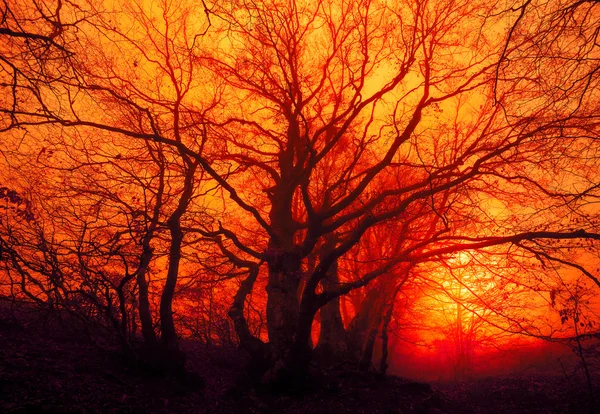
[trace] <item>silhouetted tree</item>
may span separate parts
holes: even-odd
[[[47,129],[72,135],[73,146],[83,133],[105,133],[120,141],[153,143],[169,156],[164,180],[172,195],[162,212],[168,232],[169,259],[160,307],[162,348],[176,366],[182,366],[172,308],[186,234],[197,233],[219,246],[221,253],[248,274],[234,298],[230,312],[241,343],[257,359],[257,370],[264,380],[288,383],[303,380],[311,360],[310,333],[317,310],[323,309],[324,320],[339,325],[337,298],[379,279],[380,288],[395,270],[443,259],[466,249],[490,254],[510,254],[513,248],[559,259],[563,248],[581,249],[580,239],[600,239],[587,205],[598,196],[596,61],[594,2],[562,4],[529,2],[510,10],[483,2],[402,2],[390,4],[376,0],[303,2],[273,0],[258,4],[238,1],[211,5],[162,3],[158,14],[143,5],[63,4],[61,22],[69,16],[71,26],[60,25],[68,54],[59,54],[57,65],[31,70],[52,61],[28,49],[28,39],[10,32],[10,54],[2,60],[4,100],[0,111],[10,119],[0,130],[10,137]],[[335,279],[342,262],[378,226],[398,221],[402,243],[386,254],[371,257],[380,263],[353,280]],[[262,270],[266,275],[268,344],[251,333],[243,308]],[[214,220],[195,220],[206,185],[223,198]],[[379,303],[366,341],[372,343],[393,298],[394,287],[372,301]],[[40,15],[40,7],[9,14],[2,27]],[[586,276],[600,284],[590,272],[579,266]]]

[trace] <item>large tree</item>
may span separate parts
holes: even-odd
[[[202,58],[224,80],[225,111],[212,124],[213,133],[221,138],[219,155],[253,174],[253,181],[219,180],[238,205],[264,230],[263,248],[257,249],[256,241],[237,239],[240,254],[266,259],[269,273],[267,311],[271,349],[276,366],[293,371],[306,367],[310,329],[316,311],[334,298],[365,284],[403,262],[413,263],[460,250],[506,244],[527,244],[528,240],[591,237],[592,224],[572,232],[561,216],[581,213],[576,204],[595,191],[595,180],[578,182],[578,190],[574,194],[558,179],[549,179],[548,170],[561,175],[562,180],[572,179],[572,167],[590,171],[595,157],[579,158],[582,149],[595,148],[591,108],[582,106],[561,113],[547,90],[532,90],[517,81],[530,79],[527,67],[504,68],[511,53],[521,53],[518,45],[498,33],[514,34],[514,18],[510,11],[489,9],[485,4],[441,4],[426,2],[390,5],[373,1],[340,3],[275,2],[256,5],[242,3],[212,10],[224,20],[222,47]],[[373,225],[392,219],[410,222],[414,215],[440,217],[431,228],[402,235],[414,241],[385,259],[383,265],[354,282],[332,288],[326,285],[328,272],[340,258],[353,248]],[[317,248],[319,253],[316,267],[302,267]],[[572,92],[590,96],[592,88]],[[500,68],[511,75],[499,76]],[[559,148],[564,158],[554,156]]]
[[[55,37],[45,34],[11,45],[2,66],[4,99],[0,110],[10,121],[1,127],[6,135],[39,130],[41,124],[55,126],[74,134],[96,130],[124,140],[141,141],[168,148],[176,173],[165,182],[180,189],[164,224],[169,231],[169,261],[160,312],[164,347],[178,353],[171,306],[186,232],[198,233],[217,244],[224,256],[249,272],[230,310],[242,344],[256,357],[268,379],[286,380],[306,371],[311,354],[309,343],[315,313],[334,299],[389,273],[471,248],[502,254],[518,248],[561,260],[559,246],[577,247],[577,239],[599,239],[588,204],[598,193],[597,65],[593,15],[598,13],[596,3],[546,4],[530,2],[508,10],[482,2],[462,2],[306,1],[270,1],[259,3],[195,4],[162,2],[158,11],[136,3],[110,10],[92,2],[84,6],[64,3],[73,26],[61,26],[70,51],[47,69],[31,71],[31,62],[49,62],[29,49],[29,41],[52,43]],[[337,265],[374,227],[390,221],[404,223],[396,251],[378,259],[378,265],[353,281],[331,279]],[[268,344],[251,334],[242,309],[254,282],[266,270]],[[230,202],[220,207],[221,221],[183,220],[198,202],[200,176],[209,177]],[[36,8],[3,22],[26,22]],[[24,38],[11,28],[1,32],[12,40]],[[212,207],[218,198],[206,197]],[[557,70],[562,61],[568,70]]]

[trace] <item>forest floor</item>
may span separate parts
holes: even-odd
[[[238,351],[187,343],[182,344],[188,355],[188,369],[197,374],[183,380],[149,375],[124,366],[115,353],[111,354],[63,332],[42,332],[0,315],[0,412],[5,413],[498,413],[574,413],[597,412],[584,386],[559,376],[523,374],[489,378],[477,381],[425,384],[391,376],[384,378],[339,370],[324,374],[312,389],[296,395],[279,395],[244,385],[241,374],[245,363],[244,357]]]

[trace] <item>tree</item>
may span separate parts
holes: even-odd
[[[476,250],[490,254],[508,254],[514,249],[552,255],[561,247],[579,248],[579,239],[600,239],[586,205],[597,196],[597,120],[594,48],[584,47],[595,27],[589,16],[597,6],[585,3],[590,13],[573,12],[556,34],[549,24],[567,8],[527,2],[514,13],[486,3],[382,2],[377,0],[308,2],[274,0],[258,4],[234,1],[227,4],[200,5],[161,3],[162,17],[138,4],[111,11],[125,17],[120,23],[93,1],[82,12],[72,4],[69,16],[86,15],[68,33],[70,56],[61,58],[60,77],[38,71],[2,84],[12,97],[0,110],[12,120],[2,130],[9,134],[49,125],[76,132],[98,130],[128,142],[148,142],[166,151],[176,174],[164,178],[167,186],[178,187],[164,213],[169,234],[169,263],[161,310],[162,344],[169,353],[179,354],[171,308],[185,234],[199,234],[215,243],[225,257],[248,274],[234,298],[230,313],[242,344],[258,361],[266,380],[289,382],[304,377],[311,357],[309,341],[316,311],[336,310],[335,299],[404,268],[442,259],[459,251]],[[335,269],[378,226],[399,221],[403,243],[355,281],[334,282]],[[242,308],[262,270],[266,271],[268,344],[251,334]],[[199,195],[206,195],[205,178],[232,202],[204,223],[195,213]],[[579,46],[564,78],[540,75],[548,68],[555,68],[564,44],[552,40],[565,34]],[[21,73],[36,56],[21,44],[5,66]],[[541,69],[538,76],[530,76],[531,68]],[[573,20],[582,34],[570,29]]]
[[[123,140],[121,136],[139,136],[148,130],[155,135],[167,130],[174,141],[181,141],[180,128],[193,125],[198,145],[202,145],[202,133],[197,116],[190,120],[183,107],[186,96],[194,86],[190,84],[193,36],[188,36],[186,23],[183,19],[171,21],[164,15],[165,28],[153,26],[154,16],[141,6],[132,5],[112,12],[127,17],[139,31],[130,38],[114,24],[108,11],[93,3],[81,5],[58,1],[52,21],[45,13],[45,6],[34,4],[33,8],[18,8],[21,16],[9,11],[4,22],[9,26],[15,22],[26,35],[17,35],[8,27],[4,32],[16,39],[10,50],[13,54],[5,67],[13,69],[13,81],[2,84],[14,99],[2,108],[14,115],[2,129],[13,137],[2,150],[9,151],[12,142],[23,143],[23,135],[47,132],[46,147],[33,144],[31,153],[25,154],[21,145],[6,165],[24,180],[36,173],[22,170],[18,163],[31,163],[37,151],[36,166],[55,172],[77,203],[70,212],[77,220],[65,216],[66,232],[75,232],[82,211],[91,205],[97,216],[81,220],[82,234],[74,239],[93,250],[108,247],[108,251],[84,252],[95,257],[121,256],[122,267],[106,262],[107,269],[93,272],[123,273],[116,290],[123,291],[135,278],[139,302],[138,311],[146,344],[151,350],[160,345],[159,356],[161,369],[180,371],[185,362],[178,348],[172,307],[184,243],[182,225],[191,210],[196,221],[202,221],[202,208],[190,203],[211,188],[202,186],[202,173],[196,173],[198,162],[174,148],[149,140]],[[160,344],[156,340],[149,296],[148,275],[164,230],[169,232],[165,284],[160,293]],[[50,23],[59,21],[59,10],[64,20],[84,16],[71,24],[62,24],[60,33],[69,41],[70,51],[41,35],[27,32],[29,22],[38,19]],[[44,182],[31,183],[32,189],[43,203],[53,198],[61,209],[57,188],[51,177],[49,187],[43,188]],[[31,48],[32,39],[67,53],[56,58],[59,64],[53,63],[54,55]],[[155,79],[162,74],[156,90],[148,89],[144,75],[149,69]],[[99,221],[109,242],[103,245],[98,238]],[[125,66],[115,58],[126,53],[133,57]],[[123,308],[120,320],[127,326],[128,312]],[[96,50],[95,60],[86,51]],[[180,34],[178,38],[171,37],[170,30]],[[168,12],[170,5],[163,3],[163,11]],[[111,306],[111,300],[107,297],[104,306]],[[181,47],[189,51],[184,58]],[[133,249],[123,253],[127,245]],[[97,287],[98,282],[91,282],[90,286]],[[188,17],[185,10],[178,11]]]
[[[379,271],[332,291],[317,293],[318,286],[336,260],[348,252],[374,224],[397,217],[409,216],[429,202],[429,213],[443,217],[431,233],[387,263],[388,269],[402,261],[418,261],[462,250],[542,238],[567,239],[598,236],[582,231],[564,232],[565,226],[537,232],[514,215],[512,223],[486,217],[477,203],[498,198],[522,206],[525,195],[538,197],[532,209],[550,203],[564,210],[567,193],[555,185],[552,191],[537,182],[549,164],[525,170],[554,148],[579,140],[580,136],[564,139],[564,131],[587,129],[576,116],[541,115],[548,107],[515,120],[505,117],[506,111],[528,97],[522,89],[499,94],[495,74],[504,44],[486,33],[494,12],[474,3],[464,7],[453,3],[441,8],[426,2],[392,8],[376,2],[355,2],[338,7],[326,2],[314,4],[275,2],[261,5],[235,4],[229,9],[213,9],[224,21],[227,47],[205,58],[223,78],[230,108],[213,126],[223,141],[225,157],[255,175],[254,188],[235,187],[235,182],[220,183],[265,231],[266,253],[244,249],[241,253],[265,258],[269,266],[268,305],[269,341],[275,352],[275,366],[293,371],[306,366],[310,328],[315,311],[337,296],[364,285],[385,272]],[[322,254],[315,269],[304,276],[301,264],[328,234],[336,232],[337,244],[330,254]],[[412,179],[398,180],[386,189],[369,187],[375,178],[400,170]],[[329,165],[336,174],[324,191],[318,189],[319,180],[313,180],[320,165]],[[506,224],[507,235],[489,235],[493,224]],[[468,37],[467,27],[477,22],[483,29]],[[252,194],[254,198],[238,199],[242,193]],[[441,203],[450,188],[450,202]],[[479,109],[466,102],[481,101]],[[473,16],[490,16],[485,22]],[[506,21],[502,14],[493,23]],[[388,30],[394,24],[403,31]],[[479,231],[479,237],[470,236],[471,231]],[[559,172],[564,165],[553,164]],[[587,185],[586,194],[595,188]]]

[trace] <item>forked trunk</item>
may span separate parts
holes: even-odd
[[[363,348],[362,354],[358,364],[358,369],[362,372],[368,372],[372,365],[373,352],[377,333],[381,324],[381,317],[377,317],[376,320],[368,330]]]
[[[371,328],[379,318],[379,290],[374,288],[369,290],[358,311],[348,326],[347,335],[347,346],[349,351],[349,355],[351,359],[358,362],[362,359],[364,351],[364,347],[367,342]]]
[[[251,334],[247,321],[244,315],[244,304],[247,297],[251,292],[259,273],[259,265],[254,266],[256,267],[251,268],[248,276],[241,284],[234,298],[234,300],[228,314],[232,321],[240,342],[240,347],[249,353],[251,359],[248,367],[248,373],[251,379],[255,381],[260,381],[264,373],[268,370],[272,357],[270,347],[259,339]]]
[[[312,325],[317,310],[314,299],[314,295],[310,295],[309,300],[304,300],[300,309],[296,333],[293,344],[286,355],[282,366],[283,370],[280,371],[279,380],[288,385],[295,385],[302,384],[307,376],[313,352],[310,346],[310,340]]]
[[[299,323],[299,312],[298,293],[301,274],[301,258],[297,253],[288,251],[279,251],[271,249],[267,253],[269,272],[269,277],[267,287],[268,296],[267,305],[267,325],[269,337],[269,344],[273,353],[273,366],[269,375],[271,380],[275,380],[288,358],[296,339]]]
[[[340,310],[340,299],[337,297],[320,309],[321,322],[319,340],[315,352],[320,361],[328,365],[339,362],[347,358],[348,348],[347,349],[346,331],[343,325]]]
[[[339,362],[347,358],[347,349],[346,331],[343,324],[340,308],[340,297],[336,297],[320,309],[320,315],[321,319],[320,332],[318,343],[315,349],[315,356],[322,365],[331,365]],[[324,292],[333,291],[339,287],[338,264],[336,260],[328,270],[326,276],[321,282]],[[335,247],[335,240],[330,240],[323,245],[321,255],[322,258],[329,254]]]

